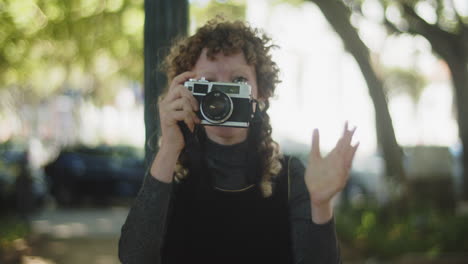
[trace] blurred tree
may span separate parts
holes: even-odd
[[[68,1],[50,0],[5,0],[0,3],[0,21],[2,28],[0,35],[0,89],[20,89],[28,92],[29,96],[28,100],[39,100],[48,96],[59,88],[80,88],[90,95],[95,102],[108,102],[117,90],[112,79],[120,78],[139,79],[142,71],[142,41],[143,15],[142,0],[72,0]]]
[[[461,13],[461,7],[465,1],[449,0],[445,1],[439,0],[430,1],[426,0],[397,0],[399,1],[380,0],[381,5],[385,10],[384,22],[390,31],[397,34],[408,34],[424,36],[431,44],[433,51],[446,62],[450,70],[454,90],[459,134],[463,147],[462,159],[464,168],[463,177],[463,199],[468,200],[468,154],[467,150],[468,142],[468,36],[468,9]],[[351,1],[357,11],[361,10],[363,0],[355,1]]]
[[[424,89],[427,84],[426,78],[421,74],[416,71],[400,68],[390,68],[385,70],[383,78],[384,82],[384,87],[387,95],[408,94],[411,98],[415,106],[417,105]]]
[[[444,60],[449,67],[455,92],[455,102],[458,122],[459,134],[463,147],[462,159],[463,167],[463,199],[468,200],[468,155],[466,149],[468,145],[468,97],[468,10],[462,8],[464,1],[458,0],[353,0],[332,1],[320,0],[308,0],[317,4],[327,19],[340,36],[348,49],[356,59],[367,82],[376,108],[377,134],[387,162],[387,169],[393,167],[397,171],[403,171],[400,164],[401,156],[397,147],[388,111],[383,109],[386,104],[381,90],[382,82],[376,73],[370,60],[368,48],[360,39],[356,28],[352,26],[351,15],[362,15],[366,3],[378,3],[382,9],[382,22],[392,33],[403,34],[419,35],[427,39],[430,43],[434,52]]]
[[[205,24],[209,20],[219,15],[223,17],[227,20],[233,20],[238,19],[242,20],[245,19],[245,10],[246,12],[245,0],[237,0],[225,1],[215,0],[211,0],[206,3],[199,3],[195,2],[191,4],[190,9],[190,15],[191,19],[190,23],[193,30]]]
[[[404,172],[402,157],[403,153],[396,140],[395,134],[391,117],[388,108],[387,99],[384,90],[384,81],[378,73],[378,69],[372,60],[369,49],[359,36],[358,31],[351,23],[351,19],[352,11],[341,1],[317,0],[307,0],[316,4],[320,9],[330,24],[343,41],[346,50],[352,54],[360,68],[369,90],[369,93],[374,104],[376,125],[377,138],[379,147],[382,151],[385,162],[386,172],[389,182],[394,183],[397,190],[402,190],[395,194],[402,195],[406,195],[407,188],[405,170]]]
[[[166,75],[157,69],[166,55],[174,38],[186,35],[188,24],[188,5],[187,0],[145,0],[144,46],[144,76],[145,98],[145,127],[146,133],[145,156],[146,164],[149,165],[153,156],[157,151],[157,139],[160,134],[159,119],[157,104],[158,97],[167,85]]]

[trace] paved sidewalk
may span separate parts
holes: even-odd
[[[111,207],[107,208],[84,208],[62,209],[47,209],[32,218],[31,223],[33,233],[39,235],[47,235],[56,238],[61,238],[100,237],[111,237],[120,235],[120,230],[128,213],[129,208],[121,207]]]
[[[118,242],[120,234],[120,229],[128,213],[128,208],[124,207],[110,207],[108,208],[87,208],[65,209],[47,209],[32,218],[31,222],[32,226],[33,238],[31,242],[31,257],[26,258],[25,264],[116,264],[120,263],[117,256]]]
[[[35,257],[30,259],[24,264],[118,264],[120,263],[117,256],[118,237],[112,238],[94,238],[86,237],[78,238],[60,239],[49,237],[41,237],[41,238],[33,242],[31,246],[32,250],[30,255]]]

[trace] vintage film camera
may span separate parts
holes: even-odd
[[[241,127],[249,127],[249,123],[251,119],[252,111],[252,107],[251,86],[244,82],[236,83],[210,82],[203,77],[200,80],[190,79],[183,84],[190,91],[200,104],[200,110],[197,114],[201,121],[201,124],[218,126]]]

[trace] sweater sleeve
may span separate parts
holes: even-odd
[[[330,264],[341,263],[341,259],[335,229],[333,217],[329,222],[322,224],[315,224],[311,218],[311,205],[309,196],[304,179],[305,167],[299,159],[291,157],[289,168],[290,196],[289,204],[290,210],[290,216],[292,228],[293,251],[296,264],[313,264],[311,263]]]
[[[172,184],[164,183],[151,176],[148,172],[145,176],[143,184],[130,210],[124,225],[122,226],[118,252],[121,263],[128,264],[136,263],[141,264],[151,263],[152,264],[157,264],[161,263],[160,251],[166,226],[166,220],[172,189]]]

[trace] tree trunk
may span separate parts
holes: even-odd
[[[157,143],[160,134],[159,117],[157,102],[159,96],[167,84],[166,76],[158,70],[158,68],[170,48],[171,42],[176,36],[183,36],[187,34],[188,20],[188,5],[187,0],[145,0],[144,49],[144,98],[145,106],[144,114],[145,126],[145,156],[146,166],[150,165],[158,147]]]
[[[375,109],[375,114],[377,137],[379,147],[382,151],[386,166],[386,175],[388,176],[402,187],[407,188],[406,183],[406,178],[402,160],[402,151],[396,140],[391,117],[388,108],[387,100],[383,90],[383,83],[372,66],[369,51],[367,47],[359,37],[357,30],[350,24],[350,12],[342,2],[334,0],[308,0],[315,3],[320,9],[330,24],[338,34],[344,43],[346,50],[352,54],[359,66],[367,84]]]
[[[404,12],[404,16],[407,21],[408,26],[407,31],[402,31],[387,21],[386,25],[396,32],[401,33],[417,34],[426,38],[431,44],[433,51],[443,58],[447,63],[450,69],[456,100],[457,117],[459,130],[459,136],[461,140],[463,148],[462,153],[463,177],[463,199],[468,201],[468,151],[466,150],[468,146],[468,53],[468,27],[459,17],[458,21],[460,29],[456,32],[448,32],[440,28],[436,25],[429,24],[424,20],[415,12],[414,8],[406,3],[402,5]]]
[[[462,151],[462,161],[463,175],[462,179],[463,185],[462,199],[468,200],[468,153],[466,149],[468,145],[468,73],[468,61],[466,56],[462,56],[462,52],[460,53],[456,53],[460,56],[455,60],[447,60],[451,73],[452,77],[452,81],[454,86],[454,91],[456,99],[456,109],[458,122],[458,126],[459,136],[461,140],[463,148]]]

